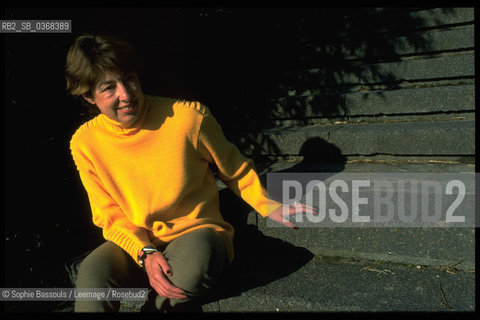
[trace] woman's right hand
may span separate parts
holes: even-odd
[[[145,264],[144,266],[149,279],[150,284],[154,290],[155,289],[158,294],[164,297],[169,298],[180,300],[187,299],[187,296],[184,290],[172,284],[172,283],[167,277],[173,275],[172,270],[165,257],[161,252],[154,252],[153,254],[149,254],[144,262]]]

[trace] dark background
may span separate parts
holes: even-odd
[[[421,9],[409,8],[191,8],[116,8],[99,7],[95,8],[8,8],[3,10],[1,19],[72,19],[72,34],[2,34],[4,61],[4,126],[5,178],[3,238],[4,242],[4,287],[69,287],[70,283],[64,267],[65,262],[93,248],[103,240],[100,229],[93,225],[87,196],[80,181],[69,152],[69,141],[78,126],[90,118],[85,108],[65,92],[64,66],[66,53],[75,38],[85,32],[121,36],[135,45],[143,61],[142,87],[145,93],[200,101],[210,108],[229,138],[245,153],[256,161],[264,161],[266,155],[279,153],[277,144],[266,136],[259,142],[255,137],[260,130],[276,126],[275,117],[307,124],[313,117],[325,119],[345,115],[342,99],[336,93],[368,92],[376,96],[380,83],[383,90],[396,90],[407,81],[377,67],[399,60],[399,51],[404,51],[403,58],[421,54],[427,59],[441,50],[432,45],[424,34],[434,28],[436,16],[411,14]],[[300,104],[290,105],[279,113],[274,100],[296,93],[309,92],[313,89],[323,94],[321,101],[313,101],[311,105]],[[318,160],[317,148],[326,146],[323,139],[311,148],[302,156]],[[446,20],[455,15],[452,9],[445,8],[433,12]],[[447,22],[446,27],[462,27],[466,22]],[[417,83],[426,87],[425,80],[409,81],[412,87]],[[47,303],[38,303],[34,308],[49,308]],[[465,80],[460,76],[450,77],[452,81]],[[21,304],[21,308],[31,308],[26,304]],[[461,49],[449,50],[449,54]],[[315,69],[313,73],[304,70]]]

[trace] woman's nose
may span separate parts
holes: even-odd
[[[130,101],[131,96],[130,91],[129,91],[127,86],[120,82],[117,86],[117,92],[118,96],[121,101]]]

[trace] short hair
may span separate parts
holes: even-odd
[[[77,97],[91,94],[98,76],[103,73],[110,72],[121,74],[134,72],[139,73],[140,69],[140,61],[132,45],[126,41],[112,36],[87,34],[77,37],[67,54],[65,67],[66,89],[72,96]]]

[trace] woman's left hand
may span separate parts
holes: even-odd
[[[274,221],[284,225],[292,229],[298,229],[297,225],[289,221],[289,216],[299,213],[309,213],[314,214],[318,212],[317,208],[304,204],[299,203],[297,204],[287,205],[283,205],[278,208],[269,215],[267,217]],[[285,215],[284,213],[285,210]]]

